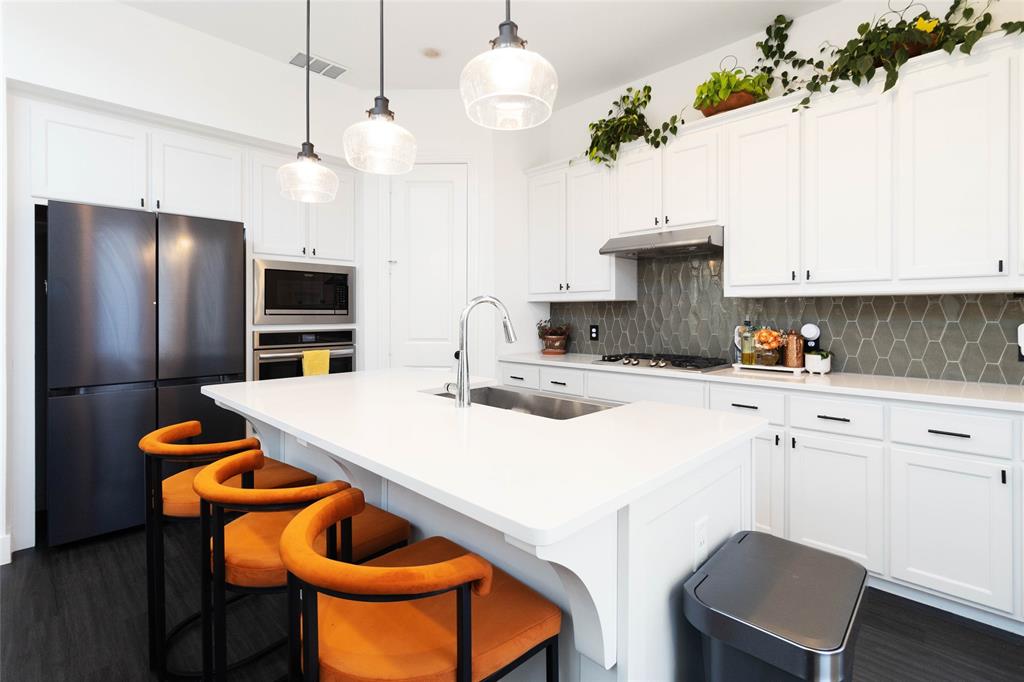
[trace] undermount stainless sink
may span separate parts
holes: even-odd
[[[566,420],[616,407],[614,403],[607,403],[555,397],[533,392],[517,389],[489,386],[474,388],[470,391],[472,404],[478,404],[559,420]],[[442,392],[434,395],[451,399],[455,397],[451,392]]]

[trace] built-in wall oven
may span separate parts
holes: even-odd
[[[303,376],[302,361],[304,352],[309,350],[324,349],[330,352],[329,370],[330,374],[351,372],[355,370],[354,330],[317,331],[254,332],[253,371],[253,380],[261,380]]]
[[[255,259],[254,264],[254,324],[318,324],[354,323],[355,267]]]

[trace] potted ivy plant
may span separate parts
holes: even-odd
[[[769,82],[769,75],[763,72],[749,73],[744,69],[738,67],[731,69],[724,69],[712,72],[709,78],[698,86],[693,106],[698,109],[707,117],[753,104],[768,98]]]
[[[543,354],[556,355],[566,354],[569,337],[571,330],[571,325],[567,324],[554,324],[549,320],[542,320],[537,323],[538,335],[544,345],[542,352]]]
[[[805,369],[812,374],[825,374],[831,371],[831,353],[823,349],[809,350],[805,352]]]

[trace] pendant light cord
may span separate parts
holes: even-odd
[[[510,16],[510,4],[511,0],[506,0],[505,5],[506,3],[506,22],[507,22],[511,21]]]
[[[380,0],[379,9],[380,39],[379,37],[380,61],[379,67],[380,75],[380,96],[384,97],[384,0]]]
[[[310,47],[310,0],[307,0],[306,35],[306,81],[305,85],[306,89],[306,143],[310,143],[310,64],[311,60]]]

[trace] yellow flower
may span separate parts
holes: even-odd
[[[923,16],[919,16],[915,24],[914,28],[922,32],[928,33],[932,33],[940,21],[936,18],[926,20]]]

